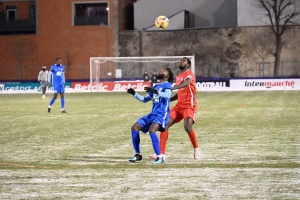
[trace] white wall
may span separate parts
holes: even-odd
[[[136,30],[141,30],[150,26],[154,24],[155,18],[160,15],[164,15],[168,17],[183,10],[186,10],[190,12],[190,24],[191,28],[202,27],[214,27],[237,26],[237,7],[236,0],[139,0],[134,3],[134,26]],[[172,22],[170,20],[170,25]]]
[[[261,26],[270,25],[270,21],[269,21],[268,17],[264,16],[262,12],[258,11],[257,7],[255,7],[253,3],[255,1],[253,0],[237,0],[237,6],[238,26]]]
[[[144,28],[147,28],[154,24],[155,18],[160,15],[164,15],[168,17],[182,10],[186,10],[190,12],[190,22],[191,28],[223,27],[246,26],[263,26],[270,25],[270,22],[265,10],[259,10],[254,4],[255,0],[138,0],[134,5],[134,21],[135,29],[140,30]]]

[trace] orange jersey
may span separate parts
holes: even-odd
[[[181,108],[190,108],[196,111],[197,110],[196,95],[195,77],[192,71],[190,70],[188,70],[180,74],[176,77],[176,85],[178,85],[188,78],[189,80],[190,78],[190,83],[187,87],[179,89],[177,95],[178,93],[178,101],[176,105],[177,106]]]

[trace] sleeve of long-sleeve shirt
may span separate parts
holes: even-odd
[[[39,72],[38,77],[38,81],[42,80],[41,79],[41,72]]]
[[[171,89],[166,89],[165,92],[158,92],[158,95],[163,98],[170,98],[172,93]]]
[[[62,76],[63,80],[63,83],[65,83],[65,73],[63,71],[63,78]]]
[[[137,93],[135,93],[134,98],[135,98],[140,101],[144,103],[145,103],[151,100],[151,97],[149,95],[143,96],[142,96]]]
[[[48,73],[48,82],[52,82],[51,81],[52,72],[50,70]]]

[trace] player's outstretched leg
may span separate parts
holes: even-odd
[[[129,158],[129,161],[132,162],[140,161],[142,160],[142,156],[140,152],[141,152],[140,145],[140,138],[139,131],[134,129],[134,126],[137,126],[137,124],[134,124],[132,127],[131,133],[132,139],[132,143],[134,150],[136,153],[133,157]]]
[[[67,113],[65,109],[65,100],[62,94],[61,99],[61,113]]]
[[[54,103],[56,98],[54,97],[53,97],[50,102],[49,106],[48,107],[48,113],[52,112],[51,111],[51,108]]]
[[[198,144],[194,130],[193,130],[189,133],[188,134],[189,138],[194,148],[194,159],[200,159],[200,152]]]
[[[188,132],[188,136],[192,145],[194,149],[194,159],[200,159],[200,152],[197,140],[196,135],[192,127],[194,122],[195,121],[191,118],[189,117],[184,119],[184,128],[186,132],[187,134]]]
[[[164,130],[166,131],[160,133],[160,150],[164,160],[167,158],[165,156],[166,152],[166,146],[168,138],[168,130]],[[157,155],[155,154],[151,154],[153,155],[149,155],[149,158],[154,161],[157,159]]]
[[[157,157],[153,163],[154,164],[160,164],[164,162],[164,159],[162,154],[161,153],[160,149],[159,140],[155,132],[150,132],[150,134],[149,134],[151,139],[153,148],[155,153],[157,156]]]
[[[42,95],[43,93],[42,97],[43,99],[47,98],[45,96],[46,89],[46,86],[43,86],[42,89]]]

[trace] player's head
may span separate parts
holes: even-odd
[[[172,83],[174,78],[174,75],[170,68],[166,68],[160,71],[159,72],[156,77],[157,77],[158,80],[168,81],[168,82]]]
[[[42,67],[43,72],[44,71],[46,70],[46,66],[44,64]]]
[[[62,60],[61,58],[56,58],[56,62],[58,66],[61,64]]]
[[[168,78],[168,82],[172,83],[174,79],[174,75],[170,68],[165,68],[168,70],[169,76]]]
[[[190,59],[186,58],[188,57],[183,57],[180,61],[180,63],[179,68],[183,71],[185,71],[189,69],[191,65],[191,63]]]

